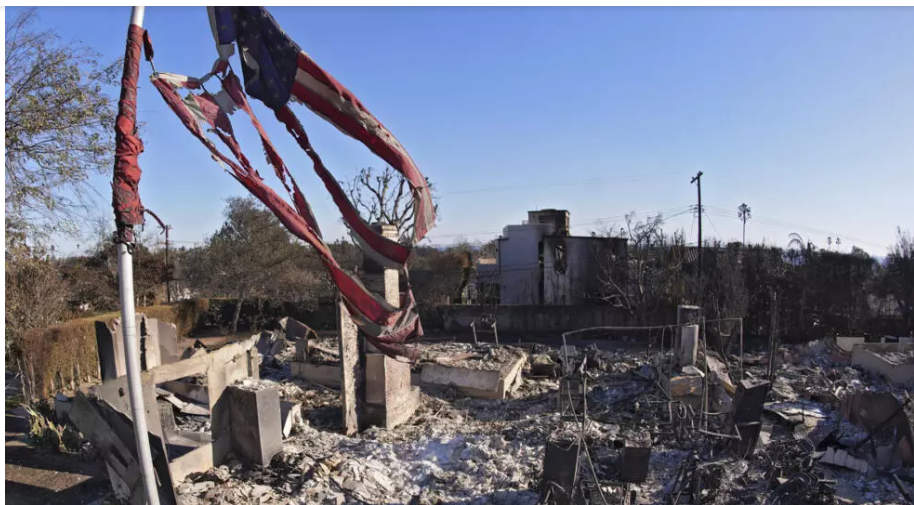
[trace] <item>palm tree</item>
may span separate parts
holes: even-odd
[[[802,251],[807,245],[802,236],[797,233],[790,233],[789,236],[788,248],[792,247],[796,247]]]
[[[750,207],[743,203],[738,207],[738,218],[742,220],[743,224],[743,245],[745,245],[745,228],[746,222],[751,216],[751,211]]]

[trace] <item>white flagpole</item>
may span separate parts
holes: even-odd
[[[125,358],[130,404],[140,468],[148,505],[159,505],[157,484],[151,454],[143,393],[137,329],[134,300],[133,260],[131,251],[125,243],[118,243],[118,273]],[[132,7],[130,24],[142,27],[145,7]]]

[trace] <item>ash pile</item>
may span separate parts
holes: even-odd
[[[914,353],[907,342],[867,343],[860,339],[836,338],[800,346],[775,346],[775,353],[709,348],[698,324],[671,325],[647,337],[635,331],[609,338],[572,338],[543,343],[460,342],[448,337],[430,338],[420,344],[421,361],[402,365],[365,350],[360,357],[361,375],[354,375],[362,387],[352,410],[347,407],[347,355],[336,335],[313,332],[301,323],[286,321],[279,330],[185,354],[186,358],[150,368],[151,424],[159,454],[157,470],[165,503],[474,504],[567,504],[906,503],[914,493],[914,441],[909,420],[914,413],[908,394],[914,373],[905,374]],[[138,496],[128,408],[117,394],[121,376],[72,401],[78,428],[104,453],[114,487],[126,501]],[[355,412],[358,430],[347,428]],[[113,441],[105,429],[121,435]]]

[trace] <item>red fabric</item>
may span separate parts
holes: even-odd
[[[435,217],[427,182],[408,155],[393,148],[384,140],[366,129],[359,119],[342,110],[306,85],[307,81],[297,78],[293,85],[292,92],[293,96],[350,135],[357,139],[396,170],[404,175],[414,193],[415,203],[415,242],[422,240],[431,228]],[[345,100],[372,117],[376,121],[381,124],[362,104],[351,92],[302,52],[298,57],[297,65],[299,69],[325,85]],[[390,134],[385,127],[384,132]]]
[[[136,134],[136,94],[139,65],[144,29],[132,24],[129,28],[124,63],[121,93],[119,101],[115,129],[115,160],[112,186],[113,192],[112,206],[114,210],[119,239],[126,242],[133,242],[132,226],[144,224],[143,208],[138,192],[138,187],[142,172],[138,163],[138,156],[144,149],[142,141]]]
[[[312,159],[314,170],[324,183],[334,202],[339,209],[347,223],[360,238],[373,250],[399,265],[405,265],[411,252],[408,248],[379,234],[363,220],[337,181],[327,169],[319,156],[313,148],[304,129],[292,111],[286,106],[276,112],[276,116],[285,126],[301,147],[308,155]]]
[[[341,269],[317,231],[310,223],[313,217],[302,212],[302,207],[308,208],[291,174],[287,174],[295,187],[296,208],[292,207],[265,183],[241,151],[234,136],[214,127],[215,132],[235,155],[238,164],[222,154],[208,138],[193,114],[169,82],[155,76],[151,80],[170,107],[189,130],[203,142],[215,157],[231,169],[230,174],[272,211],[289,231],[314,247],[330,273],[354,319],[363,330],[371,343],[386,354],[417,359],[417,351],[401,345],[411,336],[421,332],[414,301],[410,295],[410,306],[401,310],[391,307],[371,294],[362,284]],[[249,113],[255,126],[261,134],[265,146],[272,146],[250,109],[243,95],[237,96],[240,89],[236,87],[231,93],[239,106]],[[209,111],[204,115],[211,127],[228,119],[221,109],[217,111]],[[286,170],[284,163],[273,151],[273,156],[268,156],[275,168]],[[372,324],[381,328],[378,332],[371,332]],[[230,75],[224,82],[230,81],[234,76]]]

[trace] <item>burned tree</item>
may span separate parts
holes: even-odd
[[[644,324],[650,315],[668,301],[682,299],[685,294],[685,285],[682,279],[682,258],[683,240],[681,234],[666,235],[662,228],[664,221],[660,214],[636,222],[634,212],[626,216],[625,228],[617,232],[611,228],[603,233],[607,236],[614,235],[628,239],[627,254],[625,258],[608,257],[603,259],[599,276],[601,297],[605,302],[628,311]]]
[[[351,200],[364,219],[369,223],[377,223],[390,224],[396,226],[401,241],[406,240],[412,233],[414,226],[414,199],[405,177],[388,166],[382,172],[377,172],[371,167],[364,168],[351,180],[343,183]],[[434,202],[434,208],[437,214],[438,208],[437,199],[434,194],[435,188],[431,182],[426,178],[427,183]]]

